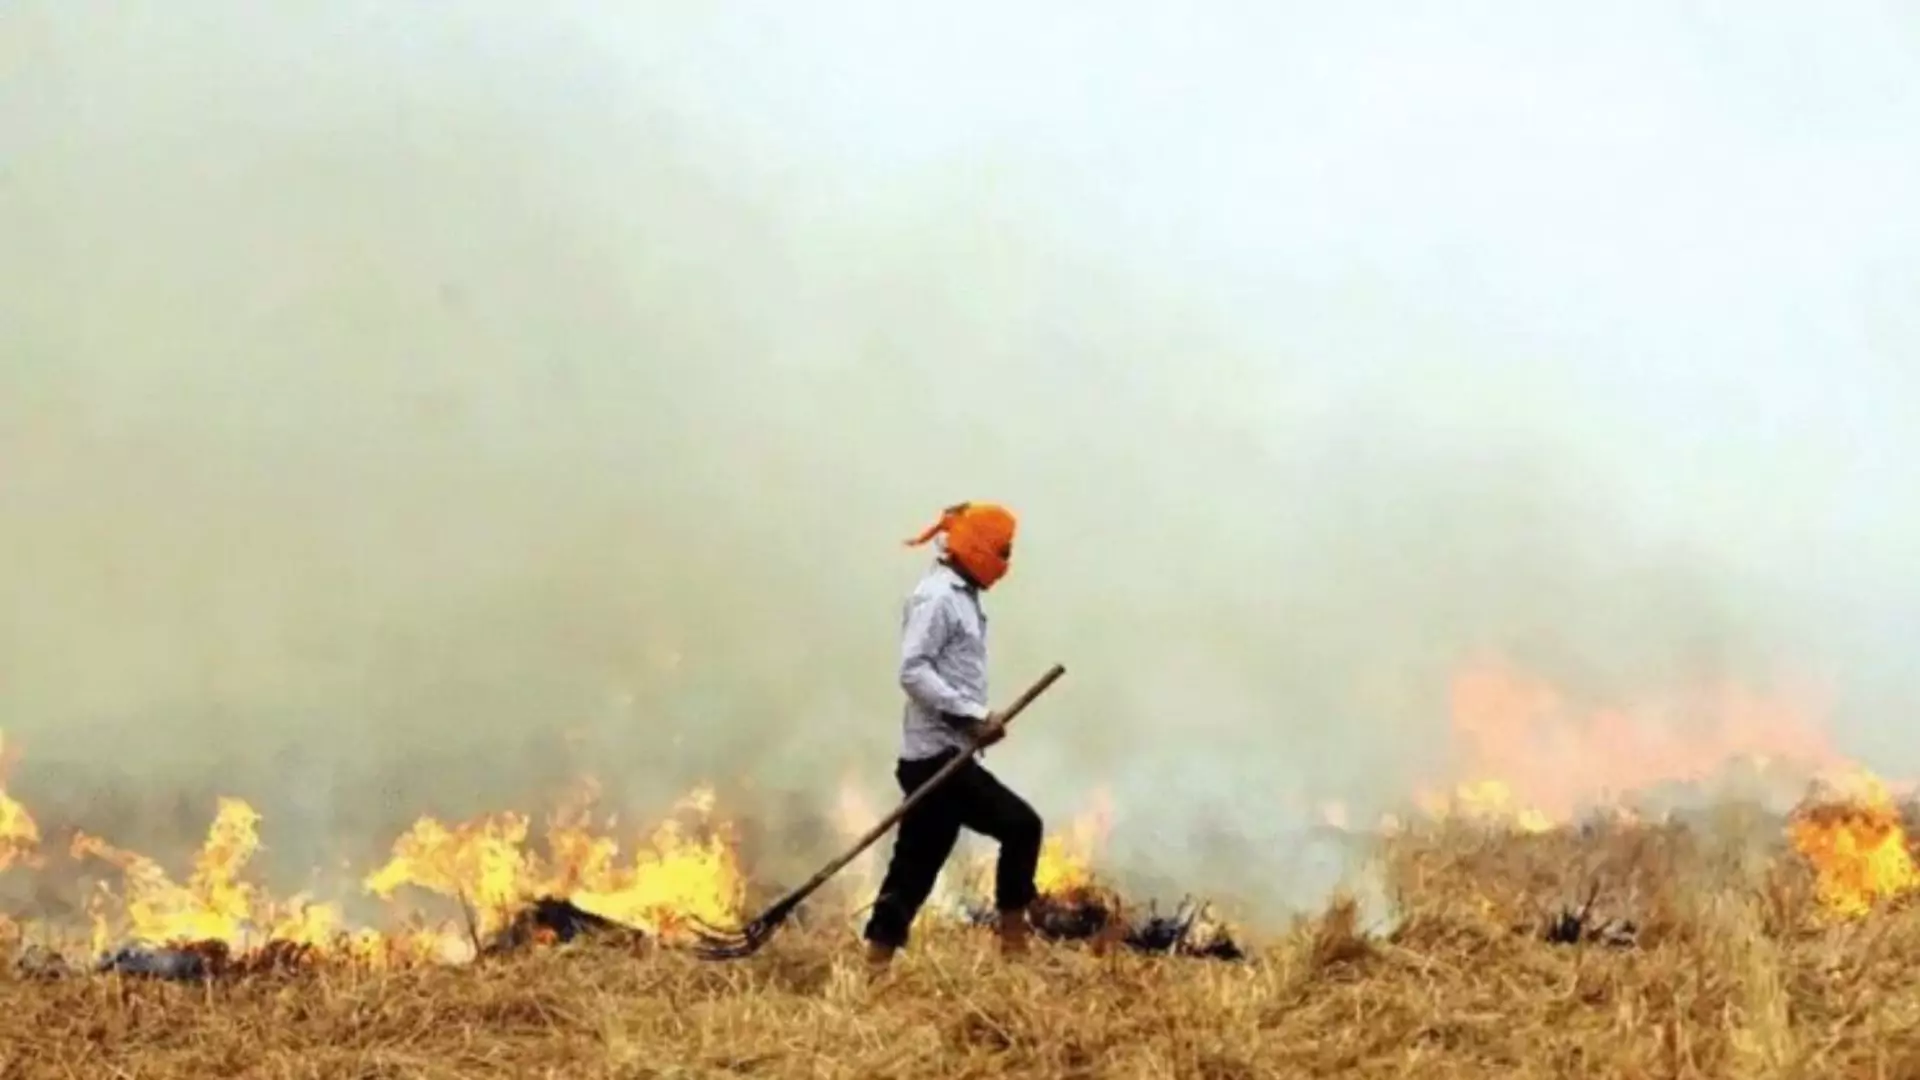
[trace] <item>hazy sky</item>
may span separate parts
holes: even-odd
[[[1831,730],[1883,769],[1912,770],[1920,530],[1920,17],[1896,4],[1420,4],[688,5],[339,3],[113,5],[25,0],[0,15],[0,723],[27,744],[48,800],[104,790],[241,787],[314,834],[513,790],[562,731],[590,731],[599,764],[636,788],[727,771],[807,796],[858,768],[881,794],[897,726],[890,666],[898,600],[920,563],[897,543],[956,498],[1004,498],[1025,515],[1021,563],[995,600],[1002,689],[1060,659],[1070,679],[996,760],[1056,818],[1095,785],[1115,785],[1143,863],[1179,862],[1169,829],[1218,828],[1257,795],[1388,797],[1443,747],[1445,674],[1476,649],[1508,651],[1604,700],[1697,680],[1821,680],[1836,697]]]

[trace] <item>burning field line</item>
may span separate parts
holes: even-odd
[[[804,1075],[833,1077],[1174,1075],[1685,1076],[1910,1075],[1920,1064],[1920,911],[1898,900],[1851,918],[1824,907],[1814,868],[1785,846],[1775,822],[1769,836],[1636,824],[1530,833],[1446,826],[1389,839],[1381,851],[1396,918],[1371,932],[1359,907],[1343,900],[1270,936],[1244,964],[1172,963],[1125,951],[1052,944],[1024,963],[1001,962],[986,935],[936,922],[881,980],[867,981],[845,924],[803,925],[751,962],[714,966],[674,952],[576,943],[507,953],[463,968],[308,968],[201,986],[119,978],[0,981],[0,1067],[7,1075],[492,1076]],[[1636,924],[1632,947],[1556,944],[1541,933],[1544,914],[1585,901],[1591,881],[1603,883],[1594,908]]]
[[[340,903],[275,895],[248,876],[248,864],[260,847],[260,818],[243,800],[221,799],[203,846],[181,880],[153,859],[88,834],[53,842],[3,785],[15,749],[0,743],[0,873],[104,871],[118,880],[103,883],[88,897],[90,950],[96,957],[122,947],[217,942],[202,957],[219,967],[259,954],[274,965],[315,959],[379,968],[468,961],[510,939],[539,943],[565,938],[594,918],[670,945],[692,927],[737,925],[765,895],[743,858],[740,837],[710,790],[695,790],[650,831],[621,836],[616,821],[595,816],[598,792],[588,783],[543,823],[510,811],[452,823],[423,817],[395,841],[384,863],[359,869]],[[1415,793],[1409,821],[1419,828],[1446,822],[1467,831],[1557,836],[1597,805],[1611,809],[1613,829],[1641,820],[1619,796],[1664,780],[1699,786],[1734,763],[1755,792],[1774,791],[1794,777],[1848,766],[1825,740],[1816,716],[1793,702],[1731,689],[1600,706],[1577,699],[1520,669],[1488,660],[1465,667],[1454,681],[1446,709],[1458,761]],[[1901,820],[1885,787],[1858,783],[1813,801],[1783,827],[1799,857],[1813,867],[1820,909],[1831,919],[1857,918],[1920,885]],[[1155,923],[1092,876],[1110,821],[1110,808],[1100,804],[1047,840],[1038,881],[1048,900],[1041,929],[1055,937],[1094,937],[1150,949],[1171,938],[1174,951],[1210,951],[1194,937],[1220,945],[1219,926],[1194,908]],[[1549,937],[1634,937],[1633,918],[1596,912],[1597,890],[1575,908],[1551,914]],[[934,912],[967,920],[984,883],[962,872],[951,874]],[[878,867],[870,858],[849,868],[836,890],[841,901],[870,897]],[[1375,832],[1348,830],[1346,808],[1328,804],[1328,823],[1359,844],[1399,836],[1410,826],[1396,819]],[[843,788],[840,827],[858,834],[881,814]],[[422,905],[460,916],[425,920]]]
[[[385,924],[351,918],[347,906],[306,895],[277,896],[255,879],[249,865],[262,848],[260,815],[243,799],[223,797],[184,878],[176,878],[157,860],[82,831],[49,850],[33,817],[0,786],[0,852],[26,872],[56,869],[69,885],[104,870],[86,894],[87,946],[74,948],[75,926],[43,919],[14,925],[0,918],[0,944],[15,943],[17,970],[43,980],[86,971],[197,981],[322,968],[401,969],[464,962],[590,936],[651,948],[686,946],[700,927],[736,924],[779,883],[753,881],[736,829],[708,788],[691,791],[652,829],[623,844],[614,818],[596,815],[598,786],[583,781],[537,831],[529,815],[503,811],[453,823],[422,817],[395,840],[385,861],[357,876],[363,900],[388,907]],[[1135,918],[1092,874],[1097,850],[1105,840],[1109,810],[1102,804],[1045,841],[1037,877],[1047,903],[1038,928],[1053,939],[1090,938],[1146,952],[1238,959],[1241,953],[1203,905]],[[929,910],[929,919],[969,920],[991,862],[970,868],[962,859],[944,876],[945,899]],[[804,920],[866,898],[875,885],[870,864],[800,911]],[[865,831],[870,816],[856,799],[843,799],[843,827]],[[419,906],[424,900],[458,908],[459,918],[429,920]]]
[[[550,817],[537,836],[528,815],[498,812],[455,824],[422,817],[393,843],[389,858],[359,878],[363,893],[405,916],[382,927],[352,922],[343,906],[302,895],[279,898],[250,877],[248,865],[261,848],[260,816],[243,800],[223,797],[186,877],[177,881],[158,861],[87,833],[74,833],[62,851],[43,851],[39,828],[23,807],[9,799],[5,853],[36,872],[54,863],[69,873],[104,870],[118,881],[96,881],[87,897],[87,948],[71,948],[72,925],[0,923],[0,941],[16,939],[18,969],[39,979],[94,971],[180,980],[251,976],[301,969],[399,969],[463,962],[590,935],[651,948],[682,946],[693,927],[733,923],[745,916],[753,888],[735,830],[707,789],[692,791],[664,820],[628,847],[615,837],[612,819],[595,820],[596,788],[586,783]],[[1220,928],[1197,906],[1127,926],[1119,903],[1092,877],[1093,858],[1106,830],[1103,812],[1046,841],[1038,879],[1050,900],[1041,932],[1058,939],[1104,934],[1103,940],[1158,953],[1238,956]],[[949,878],[948,915],[965,918],[969,887],[981,879],[961,864]],[[424,900],[451,901],[462,914],[455,920],[427,921],[417,905]],[[848,902],[873,885],[856,877],[822,900]]]
[[[530,818],[504,812],[453,825],[424,817],[394,843],[390,858],[361,879],[365,893],[391,901],[406,893],[457,900],[463,920],[376,929],[351,925],[340,907],[297,896],[282,901],[246,877],[247,864],[259,848],[259,817],[244,801],[223,798],[187,880],[177,884],[156,861],[83,833],[73,835],[66,854],[76,863],[100,863],[120,873],[118,889],[100,883],[90,898],[91,948],[101,970],[183,979],[314,966],[387,969],[469,961],[500,952],[594,936],[673,947],[692,927],[738,921],[748,906],[750,879],[729,821],[716,815],[712,792],[696,790],[630,852],[596,826],[591,810],[598,793],[588,786],[548,821],[541,844],[530,843]],[[1624,815],[1591,818],[1577,828],[1540,821],[1532,810],[1493,818],[1482,803],[1473,815],[1440,815],[1414,831],[1399,826],[1374,839],[1394,850],[1425,851],[1402,865],[1402,890],[1464,874],[1482,881],[1473,892],[1483,912],[1533,903],[1528,919],[1542,937],[1564,943],[1636,944],[1657,912],[1647,905],[1665,891],[1640,862],[1629,872],[1591,854],[1610,850],[1606,835],[1628,836],[1679,872],[1673,830]],[[1773,848],[1785,837],[1813,899],[1805,918],[1828,924],[1861,918],[1920,889],[1920,877],[1902,815],[1884,785],[1860,773],[1812,794],[1786,821],[1771,823]],[[1240,959],[1244,953],[1205,905],[1184,904],[1165,915],[1129,905],[1092,872],[1110,814],[1103,804],[1046,841],[1039,877],[1044,901],[1035,919],[1043,937],[1125,946],[1141,952]],[[1568,848],[1555,890],[1584,892],[1551,911],[1538,907],[1544,881],[1478,874],[1471,869],[1484,848],[1417,843],[1438,828],[1446,835],[1500,838],[1502,844],[1585,842]],[[7,828],[0,851],[29,870],[47,864],[34,819],[0,790]],[[949,898],[928,914],[978,922],[987,866],[948,876]],[[72,966],[42,947],[29,966],[44,976]]]

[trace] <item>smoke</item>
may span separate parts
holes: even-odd
[[[1597,698],[1699,682],[1820,682],[1848,749],[1900,769],[1915,763],[1896,735],[1919,690],[1900,653],[1913,631],[1915,323],[1899,300],[1919,284],[1920,78],[1913,27],[1777,7],[1715,22],[1662,10],[1367,18],[1358,7],[1016,9],[992,4],[942,22],[846,2],[772,14],[547,4],[253,6],[205,0],[134,9],[27,1],[0,18],[0,590],[0,724],[26,755],[12,785],[39,815],[154,848],[190,839],[223,791],[255,802],[281,873],[368,855],[415,815],[533,804],[584,770],[640,808],[708,779],[766,807],[826,806],[849,769],[884,801],[898,718],[892,671],[898,601],[921,566],[898,542],[958,498],[1004,499],[1024,514],[1020,564],[992,598],[1001,695],[1058,659],[1070,672],[991,762],[1058,823],[1101,786],[1115,796],[1115,859],[1138,876],[1297,901],[1338,875],[1298,840],[1318,801],[1391,801],[1445,754],[1445,678],[1469,657],[1496,651]]]

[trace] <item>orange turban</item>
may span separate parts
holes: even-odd
[[[976,583],[983,588],[991,588],[1008,570],[1017,523],[1014,514],[1002,506],[986,503],[962,503],[945,509],[940,520],[907,543],[911,546],[922,545],[944,532],[948,557]]]

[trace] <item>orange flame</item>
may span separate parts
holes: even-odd
[[[1789,819],[1788,834],[1793,846],[1815,871],[1816,900],[1829,918],[1859,918],[1883,903],[1920,889],[1920,877],[1898,809],[1885,785],[1876,777],[1859,772],[1843,775],[1826,790],[1814,790]]]
[[[341,913],[331,906],[311,904],[299,896],[284,904],[274,902],[257,887],[239,876],[259,848],[258,815],[245,801],[223,797],[187,885],[177,885],[154,859],[119,849],[89,834],[77,833],[69,849],[75,859],[95,858],[116,866],[122,874],[124,893],[117,897],[103,884],[93,900],[94,945],[101,950],[120,932],[135,941],[154,945],[219,941],[235,947],[275,940],[316,946],[330,942],[344,929]]]
[[[1048,837],[1044,841],[1036,876],[1036,885],[1041,895],[1060,897],[1091,888],[1097,883],[1094,868],[1097,854],[1109,835],[1112,817],[1111,794],[1102,788],[1094,794],[1090,807],[1072,820],[1065,831]]]
[[[1485,779],[1460,785],[1446,797],[1423,792],[1417,799],[1421,809],[1433,818],[1450,818],[1478,823],[1502,826],[1528,833],[1550,832],[1556,823],[1545,812],[1519,802],[1509,784],[1499,780]]]
[[[1688,697],[1657,699],[1630,707],[1594,708],[1575,702],[1546,682],[1502,663],[1490,662],[1470,666],[1454,679],[1450,693],[1451,730],[1464,759],[1466,779],[1446,794],[1424,791],[1416,800],[1429,815],[1497,821],[1525,831],[1543,831],[1572,820],[1582,810],[1620,806],[1620,800],[1665,784],[1708,782],[1743,761],[1765,770],[1797,769],[1801,778],[1845,762],[1807,710],[1793,702],[1768,698],[1734,687]]]
[[[422,818],[394,843],[389,861],[364,879],[365,890],[385,900],[407,886],[460,901],[474,913],[479,931],[487,936],[503,928],[514,905],[532,896],[530,856],[523,849],[529,823],[523,814],[503,813],[479,818],[451,829],[433,818]]]
[[[545,856],[527,847],[527,818],[513,813],[490,815],[453,827],[423,818],[395,842],[389,862],[364,878],[364,888],[376,896],[390,896],[406,886],[462,900],[473,925],[427,924],[417,916],[393,933],[349,929],[341,909],[297,896],[281,903],[243,876],[259,845],[259,815],[243,800],[223,798],[187,882],[180,885],[153,859],[80,832],[69,848],[73,858],[101,860],[119,870],[120,889],[101,886],[89,902],[96,951],[118,941],[167,946],[217,941],[240,953],[273,942],[314,947],[318,953],[380,968],[471,959],[477,940],[498,933],[524,902],[541,897],[565,897],[584,910],[658,934],[668,934],[690,918],[724,924],[738,919],[746,892],[729,827],[711,822],[713,794],[702,789],[675,808],[680,820],[669,819],[624,863],[617,842],[592,830],[586,808],[591,801],[557,815],[548,832]]]
[[[5,741],[4,733],[0,731],[0,872],[17,863],[30,863],[38,851],[41,838],[38,826],[23,806],[8,795],[4,781],[12,761],[11,748]]]
[[[704,787],[690,794],[676,806],[676,816],[659,825],[625,868],[614,864],[617,847],[608,841],[595,841],[591,847],[597,857],[588,863],[563,863],[565,880],[576,885],[566,893],[581,908],[625,924],[661,934],[675,932],[694,919],[713,925],[727,925],[741,919],[747,893],[732,826],[713,819],[714,793]],[[578,826],[555,831],[550,841],[558,857],[572,844],[578,849]],[[684,823],[690,816],[698,825]]]
[[[527,849],[528,819],[513,813],[490,815],[451,828],[434,819],[422,818],[394,844],[390,861],[363,880],[366,890],[385,899],[407,886],[461,901],[470,909],[483,937],[501,930],[520,905],[543,896],[568,899],[584,910],[661,936],[677,932],[692,918],[720,926],[739,920],[745,902],[745,882],[730,825],[712,820],[714,793],[702,788],[681,801],[667,819],[623,865],[618,841],[592,831],[584,807],[557,815],[547,834],[546,856]],[[692,829],[683,819],[698,819]]]

